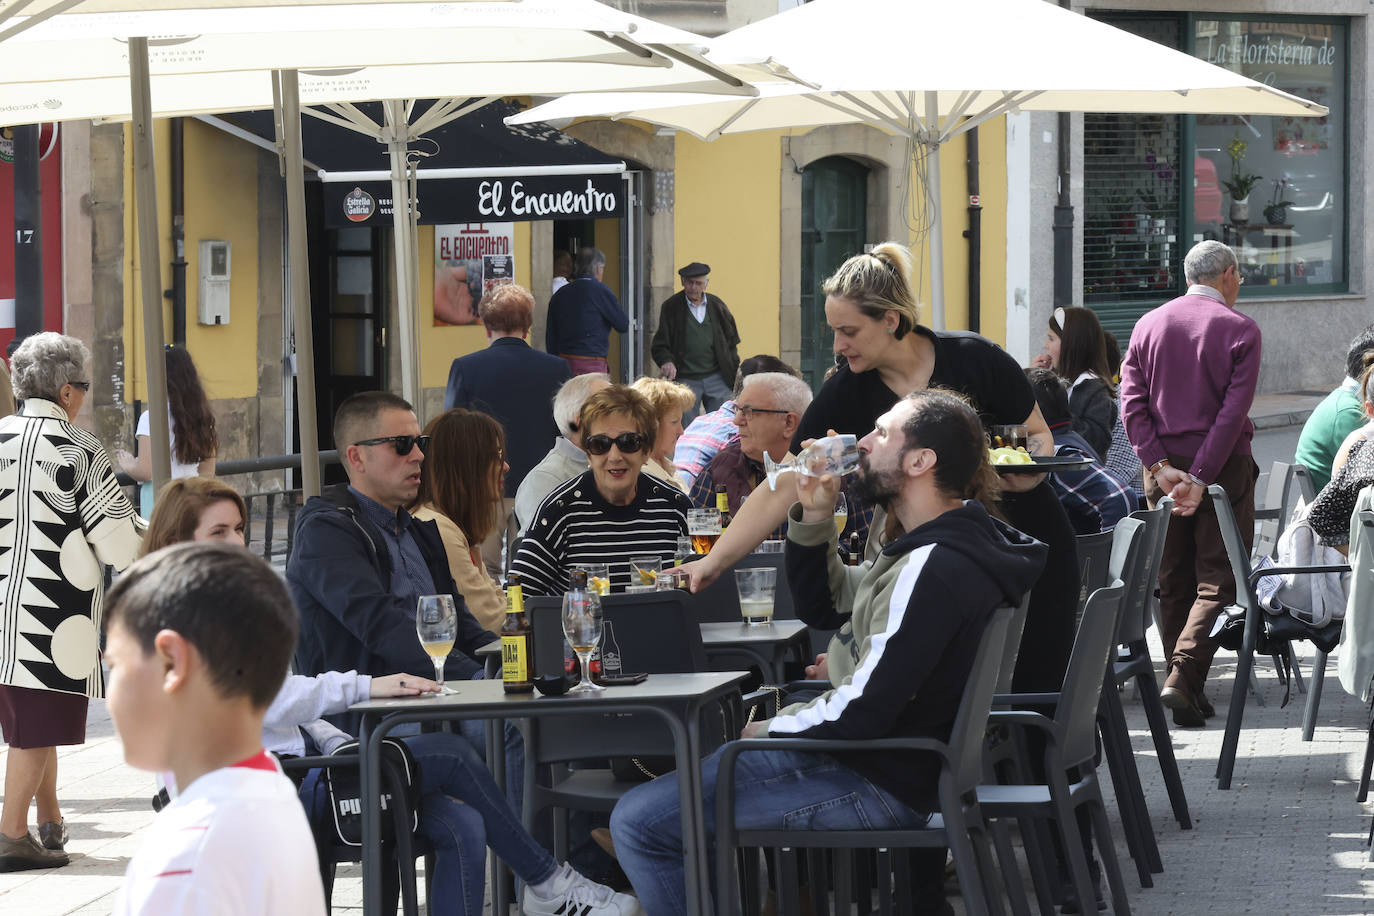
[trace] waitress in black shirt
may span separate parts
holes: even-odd
[[[960,392],[971,401],[986,425],[1026,424],[1032,454],[1053,455],[1053,439],[1019,363],[994,343],[972,332],[936,332],[921,326],[909,281],[911,262],[907,247],[888,243],[847,260],[824,284],[826,320],[834,332],[834,351],[848,360],[822,387],[801,420],[791,448],[798,453],[804,440],[824,436],[830,431],[866,436],[879,416],[910,391],[938,387]],[[1017,692],[1052,692],[1060,689],[1073,639],[1079,582],[1073,529],[1044,475],[1004,475],[1001,511],[1013,526],[1049,545],[1046,568],[1034,588],[1014,680]],[[775,492],[761,486],[741,509],[708,557],[685,568],[695,590],[710,582],[754,548],[783,521],[793,497],[785,487]]]

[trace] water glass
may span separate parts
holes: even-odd
[[[750,625],[766,625],[772,622],[777,569],[772,567],[734,569],[734,573],[743,621]]]
[[[771,539],[769,540],[764,540],[753,552],[757,554],[761,554],[784,553],[785,541],[782,539]]]
[[[572,569],[586,570],[588,578],[587,589],[603,597],[610,593],[610,582],[609,565],[605,563],[574,563]]]
[[[652,589],[662,568],[662,558],[657,555],[646,555],[630,557],[630,584],[631,590],[636,586],[647,586]]]

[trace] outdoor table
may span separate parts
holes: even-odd
[[[765,625],[750,625],[743,623],[700,623],[703,644],[708,656],[715,654],[745,655],[757,660],[766,678],[770,678],[769,683],[780,684],[784,682],[783,666],[789,652],[795,651],[802,662],[809,661],[801,653],[808,640],[808,627],[804,622],[797,620],[775,620]]]
[[[600,694],[545,697],[537,693],[507,695],[500,680],[459,681],[452,684],[456,693],[439,696],[370,700],[353,705],[349,711],[361,715],[360,732],[364,914],[380,916],[382,867],[379,798],[381,739],[397,727],[409,723],[470,719],[498,720],[488,731],[488,762],[499,784],[504,784],[504,756],[499,721],[565,713],[639,713],[659,717],[672,733],[681,804],[686,872],[686,902],[690,913],[705,914],[710,894],[699,761],[701,748],[699,725],[700,710],[736,691],[748,673],[738,671],[683,674],[654,674],[638,685],[605,688]]]

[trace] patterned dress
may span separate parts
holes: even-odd
[[[121,569],[131,563],[140,548],[144,524],[118,486],[109,459],[97,438],[69,422],[65,411],[52,401],[29,397],[21,413],[0,421],[0,684],[98,697],[103,696],[103,679],[99,658],[104,563]]]
[[[1366,434],[1352,443],[1345,464],[1315,498],[1309,516],[1311,525],[1324,546],[1337,547],[1347,545],[1350,540],[1350,524],[1360,492],[1366,487],[1374,483],[1374,448],[1370,447],[1371,437],[1374,433],[1374,424],[1366,425]]]

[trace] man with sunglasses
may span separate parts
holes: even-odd
[[[1251,448],[1253,425],[1247,417],[1256,391],[1261,355],[1261,333],[1255,321],[1234,308],[1243,279],[1233,249],[1211,239],[1193,246],[1183,261],[1188,292],[1147,314],[1135,325],[1123,367],[1119,401],[1127,435],[1144,467],[1144,493],[1152,509],[1166,494],[1176,500],[1161,562],[1159,578],[1163,649],[1170,668],[1162,693],[1163,703],[1174,710],[1175,725],[1202,728],[1213,710],[1203,691],[1216,646],[1209,633],[1221,609],[1235,601],[1236,587],[1207,487],[1215,482],[1225,489],[1248,551],[1252,537],[1256,470]]]
[[[496,639],[472,618],[450,574],[446,554],[435,523],[416,520],[403,507],[417,495],[426,442],[409,402],[386,392],[365,392],[344,400],[334,418],[334,436],[350,485],[334,498],[313,497],[302,510],[286,577],[302,619],[301,635],[296,657],[298,674],[315,675],[325,671],[348,671],[376,675],[400,671],[429,671],[431,664],[415,634],[415,614],[419,595],[451,594],[458,610],[458,639],[444,669],[447,678],[467,679],[483,669],[472,655],[478,647]],[[338,726],[355,732],[356,721],[335,721]]]
[[[608,564],[611,591],[622,591],[630,583],[630,557],[655,554],[667,562],[674,556],[677,538],[687,535],[686,512],[691,504],[681,490],[641,472],[657,430],[658,416],[648,399],[628,386],[610,386],[592,395],[584,403],[578,421],[590,469],[556,487],[542,503],[527,527],[511,569],[520,575],[525,595],[557,595],[566,591],[571,570],[581,564]]]

